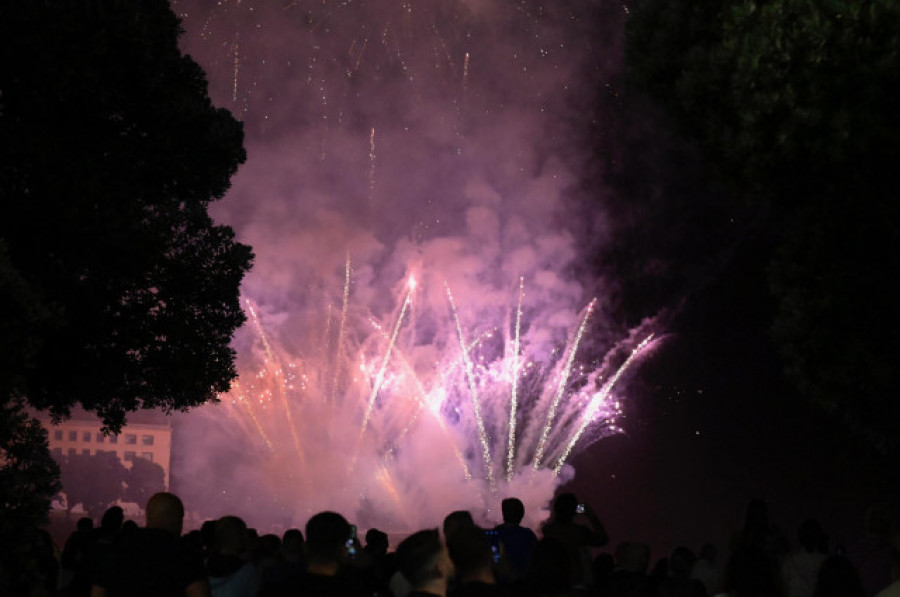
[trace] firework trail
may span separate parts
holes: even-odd
[[[575,360],[577,350],[587,325],[590,316],[596,302],[594,298],[587,308],[578,329],[568,353],[568,357],[561,374],[555,395],[549,409],[546,423],[542,431],[533,462],[533,468],[539,468],[546,449],[548,437],[553,427],[556,417],[558,407],[567,387]]]
[[[308,480],[322,474],[312,463],[331,469],[331,475],[340,477],[346,512],[356,512],[356,519],[389,527],[420,525],[409,502],[448,482],[467,495],[470,509],[483,513],[487,503],[496,500],[501,487],[520,493],[536,483],[542,493],[552,492],[569,456],[582,445],[619,430],[620,404],[612,398],[616,384],[632,364],[647,350],[651,338],[643,340],[596,391],[592,390],[609,364],[590,369],[575,366],[594,303],[589,304],[565,350],[558,351],[565,359],[536,368],[519,365],[530,356],[522,354],[521,329],[533,324],[524,318],[525,282],[520,280],[511,348],[495,344],[509,342],[494,327],[475,333],[475,340],[467,341],[459,309],[448,286],[444,286],[452,321],[443,326],[446,335],[427,348],[442,347],[438,362],[417,361],[417,330],[411,329],[407,315],[417,287],[411,276],[393,322],[387,327],[350,299],[342,310],[346,313],[345,354],[328,357],[356,362],[337,376],[338,400],[328,399],[336,380],[329,379],[320,390],[316,381],[325,371],[339,371],[334,363],[294,356],[273,344],[252,304],[247,305],[255,326],[261,364],[244,372],[232,391],[223,397],[229,421],[237,423],[263,457],[279,462],[290,455],[291,475],[275,469],[267,482],[283,502],[292,499],[305,503],[314,499],[296,479]],[[533,455],[531,465],[516,465],[516,454]],[[527,394],[525,411],[515,409],[519,392]],[[495,463],[492,453],[508,449],[504,463]],[[357,425],[356,439],[349,441],[344,429]],[[514,434],[517,416],[528,433]],[[342,463],[349,464],[346,474],[336,474]],[[432,464],[425,468],[422,457]]]
[[[465,371],[465,375],[473,405],[473,414],[477,427],[478,436],[482,449],[482,455],[484,459],[488,480],[492,488],[494,487],[493,466],[490,449],[490,444],[481,414],[481,407],[478,395],[477,385],[474,376],[473,367],[466,344],[458,313],[449,286],[446,286],[447,295],[454,321]]]
[[[595,148],[582,135],[598,122],[592,87],[618,80],[619,30],[611,10],[601,33],[587,19],[596,12],[579,2],[436,0],[392,3],[236,0],[174,0],[185,30],[181,46],[205,68],[211,100],[242,119],[248,158],[211,214],[255,249],[255,265],[242,286],[255,311],[235,342],[240,379],[218,408],[206,409],[179,431],[180,438],[196,438],[175,475],[198,487],[196,499],[222,502],[211,514],[277,511],[299,524],[317,510],[338,510],[362,524],[413,530],[438,523],[450,510],[465,509],[484,515],[505,496],[516,495],[526,503],[526,521],[535,522],[557,486],[574,474],[570,456],[620,427],[619,389],[650,343],[616,376],[638,339],[585,304],[613,289],[616,282],[572,275],[605,244],[611,226],[601,198],[606,191],[583,171]],[[413,272],[418,283],[414,291],[404,285]]]
[[[521,322],[522,314],[522,304],[524,297],[524,278],[520,278],[519,291],[519,299],[517,304],[513,347],[511,377],[510,412],[508,424],[507,463],[507,483],[512,479],[515,460],[516,418],[518,403],[518,387]]]

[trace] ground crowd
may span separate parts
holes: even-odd
[[[166,492],[153,495],[147,503],[145,527],[126,520],[118,505],[108,509],[96,529],[91,518],[82,518],[60,552],[45,531],[35,529],[23,536],[15,566],[0,560],[0,594],[34,597],[117,597],[121,596],[208,597],[616,597],[900,597],[900,525],[888,512],[874,508],[866,516],[870,542],[848,554],[846,548],[830,546],[826,533],[814,519],[799,524],[794,545],[771,525],[764,500],[750,501],[743,526],[735,535],[720,567],[715,546],[706,544],[696,552],[682,545],[651,565],[650,548],[641,542],[619,542],[611,552],[597,550],[610,544],[605,527],[594,511],[570,493],[560,494],[554,501],[551,515],[537,533],[521,524],[526,510],[517,497],[502,500],[503,523],[491,529],[480,528],[469,511],[450,512],[440,528],[424,529],[409,535],[392,550],[386,533],[373,527],[358,537],[356,528],[340,513],[325,511],[312,516],[303,530],[292,528],[281,535],[259,534],[236,515],[205,522],[201,529],[182,534],[185,508],[178,496]]]

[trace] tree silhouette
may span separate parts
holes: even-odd
[[[900,352],[897,334],[900,285],[893,274],[900,266],[900,203],[896,198],[900,177],[894,161],[900,149],[900,113],[896,108],[900,94],[900,2],[776,0],[761,3],[743,0],[646,0],[638,4],[628,22],[626,56],[630,83],[664,109],[684,138],[694,141],[728,190],[722,197],[732,211],[752,211],[756,235],[769,242],[768,285],[775,307],[770,332],[782,357],[785,373],[803,395],[886,453],[900,454],[900,405],[895,398],[900,382],[896,365]]]
[[[59,486],[59,468],[46,449],[47,433],[37,420],[27,415],[20,401],[14,401],[6,405],[0,404],[0,513],[0,542],[4,543],[18,540],[18,530],[32,522],[44,520],[49,509],[51,498],[57,493]]]
[[[216,399],[236,375],[230,339],[244,318],[239,301],[239,285],[253,258],[250,248],[235,241],[232,229],[214,223],[207,213],[208,204],[224,195],[237,168],[245,160],[242,125],[227,111],[212,106],[202,68],[178,50],[179,20],[165,0],[86,3],[75,0],[12,0],[0,3],[0,355],[0,405],[4,417],[18,400],[65,420],[77,403],[100,416],[109,430],[119,431],[129,412],[145,408],[184,410]],[[46,439],[26,432],[25,436],[49,459]],[[99,492],[94,504],[107,500],[107,493]],[[45,496],[35,494],[36,504],[46,504]],[[79,482],[68,478],[70,491]]]
[[[137,457],[132,460],[132,466],[125,476],[125,485],[122,495],[124,501],[133,502],[143,507],[151,496],[156,493],[165,490],[165,476],[163,468],[158,464],[144,458]]]
[[[108,427],[117,431],[128,412],[141,408],[184,409],[215,399],[235,377],[231,333],[245,320],[239,304],[239,284],[251,261],[251,249],[236,242],[231,228],[214,224],[207,213],[208,203],[224,195],[238,166],[245,158],[242,127],[229,112],[211,105],[203,70],[178,50],[179,20],[165,1],[94,3],[17,0],[0,4],[0,242],[0,282],[17,290],[10,311],[0,312],[0,328],[14,333],[16,358],[0,364],[3,397],[24,396],[31,405],[65,418],[76,403],[101,416]],[[41,323],[34,328],[19,321]]]
[[[69,512],[79,503],[93,518],[99,518],[107,508],[123,496],[123,488],[127,479],[128,472],[114,452],[99,452],[95,454],[72,454],[62,457],[60,463],[62,490],[66,495]]]

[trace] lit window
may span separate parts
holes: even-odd
[[[133,445],[137,443],[137,438],[136,434],[126,434],[125,439],[125,443],[128,444]]]
[[[142,435],[142,445],[147,446],[152,446],[154,443],[154,436],[152,435]]]
[[[133,451],[125,451],[124,454],[124,459],[127,461],[133,461],[135,457],[135,452]]]
[[[142,452],[140,457],[150,462],[153,462],[153,456],[152,452]]]
[[[68,436],[69,441],[77,441],[77,432],[75,431],[69,431]]]
[[[62,430],[55,430],[54,433],[54,439],[57,440],[62,440],[63,438],[63,434]]]
[[[82,437],[83,442],[89,443],[90,442],[92,437],[92,433],[90,432],[84,432],[82,436]]]

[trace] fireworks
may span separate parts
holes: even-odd
[[[359,524],[411,530],[437,525],[447,512],[462,508],[487,521],[505,496],[516,495],[527,504],[526,522],[536,523],[557,485],[572,476],[569,457],[619,428],[621,375],[649,347],[637,348],[650,330],[639,330],[624,339],[591,295],[606,288],[581,267],[584,256],[609,242],[604,211],[578,171],[591,151],[581,133],[596,122],[591,87],[615,76],[616,35],[598,35],[589,13],[577,3],[488,3],[432,1],[422,3],[288,2],[178,0],[187,33],[181,43],[206,69],[214,102],[241,114],[249,156],[217,212],[256,251],[256,266],[244,281],[250,322],[236,342],[241,377],[220,405],[191,420],[178,436],[202,442],[180,452],[180,478],[217,517],[225,512],[257,517],[269,509],[288,514],[299,525],[318,510],[338,510]],[[211,494],[228,496],[213,505]]]
[[[416,330],[411,313],[419,288],[411,276],[397,302],[399,306],[385,324],[352,301],[348,259],[341,308],[333,321],[324,321],[326,345],[308,355],[292,355],[270,336],[251,302],[246,307],[255,332],[259,365],[243,371],[240,379],[222,400],[227,423],[239,427],[261,466],[267,467],[266,488],[283,503],[294,502],[313,512],[335,503],[358,520],[391,528],[410,528],[433,522],[435,513],[421,505],[438,502],[437,513],[463,506],[482,516],[501,493],[536,494],[549,498],[568,457],[579,447],[620,430],[621,403],[614,395],[614,387],[631,363],[646,350],[651,337],[641,340],[619,366],[583,364],[579,349],[597,301],[588,304],[569,340],[548,362],[536,362],[522,338],[527,328],[541,324],[524,319],[525,282],[521,279],[510,330],[490,324],[467,329],[450,288],[446,286],[445,322],[435,331]]]

